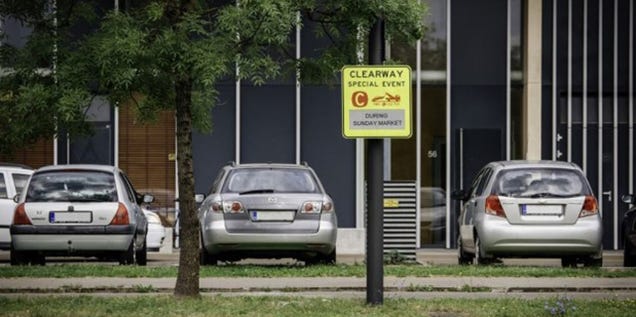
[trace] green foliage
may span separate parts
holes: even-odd
[[[32,32],[24,47],[0,46],[0,64],[4,70],[0,80],[0,124],[12,126],[0,132],[0,153],[8,153],[43,136],[51,137],[58,128],[73,134],[86,133],[87,126],[81,118],[93,95],[105,95],[115,105],[132,100],[140,120],[152,120],[160,110],[175,108],[178,81],[188,82],[193,122],[199,130],[208,131],[211,127],[210,109],[215,105],[217,95],[216,84],[223,79],[240,79],[258,85],[281,76],[294,76],[298,73],[303,83],[333,82],[343,64],[358,64],[358,50],[366,48],[367,30],[377,17],[385,18],[388,37],[395,41],[413,43],[423,35],[423,18],[427,10],[415,0],[355,0],[333,1],[303,0],[241,0],[239,4],[215,5],[208,1],[136,1],[120,12],[103,12],[94,1],[57,0],[55,11],[48,0],[9,0],[0,2],[0,15],[20,21],[31,28]],[[296,24],[300,21],[320,39],[325,39],[331,44],[296,61],[294,53]],[[97,31],[79,36],[71,30],[92,25]],[[235,66],[241,69],[237,77]]]

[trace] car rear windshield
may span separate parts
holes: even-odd
[[[262,193],[320,193],[319,188],[311,172],[305,169],[281,168],[244,168],[232,170],[227,177],[222,192],[227,193],[253,194]]]
[[[500,172],[493,186],[492,193],[500,196],[521,197],[572,197],[586,195],[590,195],[591,191],[587,182],[582,174],[576,170],[552,168],[529,168],[525,169],[518,169],[508,170]]]
[[[112,173],[93,171],[54,171],[34,174],[29,185],[25,201],[28,202],[114,202],[118,201],[115,180]]]

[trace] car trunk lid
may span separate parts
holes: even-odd
[[[25,210],[33,225],[73,226],[92,225],[109,225],[117,211],[119,206],[119,202],[32,202],[25,204]]]
[[[282,194],[268,193],[260,194],[240,195],[234,194],[222,196],[224,201],[236,201],[240,202],[246,212],[240,213],[228,213],[224,214],[226,229],[231,233],[313,233],[318,231],[320,221],[320,213],[302,213],[300,211],[304,203],[309,202],[322,202],[324,197],[320,194],[292,194],[288,193]]]
[[[585,201],[585,196],[580,196],[564,198],[559,197],[529,198],[498,196],[509,222],[513,224],[538,225],[553,224],[557,225],[574,224],[578,219]]]

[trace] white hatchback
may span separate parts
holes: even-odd
[[[10,249],[11,240],[10,231],[10,226],[13,220],[14,211],[16,204],[14,201],[14,197],[22,191],[33,171],[31,168],[22,165],[7,163],[0,163],[0,249],[6,250]]]
[[[11,228],[11,264],[45,264],[45,256],[91,256],[118,261],[122,264],[134,264],[145,265],[147,260],[146,236],[148,228],[147,220],[139,204],[152,202],[153,196],[137,194],[124,172],[115,167],[102,165],[59,165],[40,168],[35,171],[17,202]]]
[[[145,215],[148,222],[148,231],[146,241],[148,251],[160,251],[164,241],[165,237],[165,229],[158,214],[146,209],[142,209]]]

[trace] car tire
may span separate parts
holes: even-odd
[[[207,265],[216,266],[218,263],[218,257],[207,252],[207,250],[203,247],[201,247],[200,252],[200,264],[203,265]]]
[[[565,268],[570,268],[577,267],[577,261],[576,257],[562,257],[561,260],[561,266]]]
[[[584,260],[584,266],[587,267],[595,267],[599,268],[602,267],[603,259],[601,256],[600,258],[594,257],[589,257]]]
[[[142,248],[136,252],[135,256],[136,264],[142,266],[146,266],[147,264],[147,245],[145,237],[144,240]]]
[[[636,265],[636,254],[634,254],[634,249],[630,242],[625,237],[624,246],[624,259],[623,263],[624,267],[635,267]]]
[[[486,265],[490,263],[484,258],[484,256],[481,246],[481,241],[478,235],[475,235],[475,252],[474,256],[473,263],[477,265]]]
[[[134,242],[135,238],[133,236],[133,239],[130,244],[127,250],[123,252],[122,253],[119,258],[119,264],[122,265],[131,265],[135,263],[135,251]]]
[[[336,252],[335,248],[332,252],[326,255],[322,256],[322,260],[321,263],[329,265],[332,265],[336,263]]]
[[[458,251],[458,264],[461,265],[469,265],[473,261],[473,257],[472,257],[467,253],[463,250],[463,246],[461,240],[461,236],[458,236],[457,240],[458,246],[457,245]]]
[[[200,261],[200,265],[211,265],[216,266],[218,263],[219,257],[215,255],[209,254],[205,248],[205,246],[203,240],[203,233],[201,233],[200,236],[200,255],[199,257]]]
[[[29,256],[29,261],[30,261],[32,265],[37,265],[44,266],[46,262],[45,257],[44,255],[38,254],[36,251]]]
[[[23,265],[27,265],[29,262],[29,260],[25,252],[17,251],[12,249],[11,251],[10,249],[10,264],[13,266]]]

